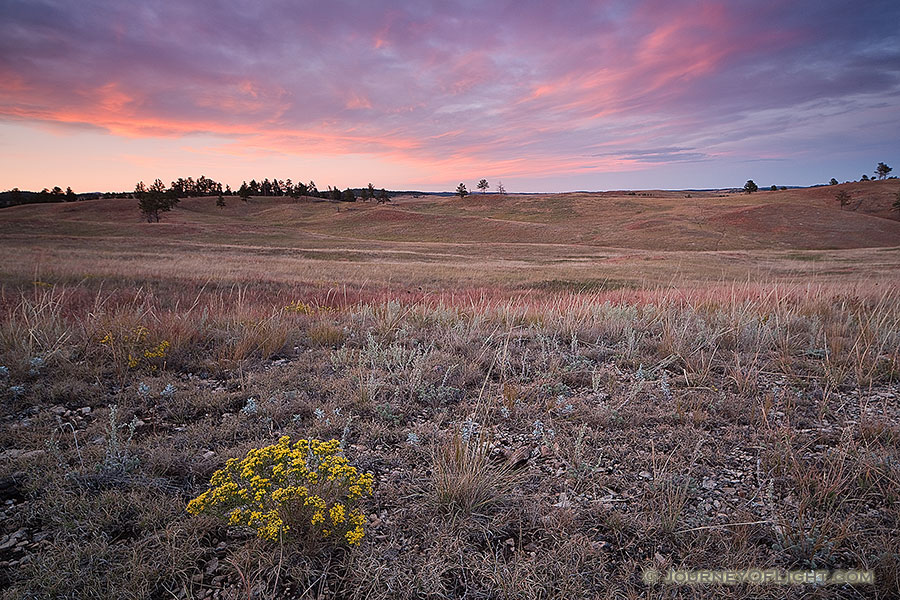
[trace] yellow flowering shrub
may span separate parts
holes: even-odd
[[[308,315],[312,315],[315,311],[313,307],[301,301],[292,301],[289,305],[285,306],[285,310],[296,313]]]
[[[135,369],[144,365],[154,371],[160,366],[164,367],[171,343],[165,339],[157,343],[149,341],[149,332],[144,326],[139,326],[131,330],[118,335],[108,332],[99,340],[99,344],[110,352],[114,362],[118,365],[124,364],[130,369]]]
[[[251,450],[243,460],[231,459],[211,477],[210,488],[188,504],[187,509],[190,514],[209,514],[227,518],[229,525],[253,528],[259,537],[269,540],[325,541],[358,545],[364,535],[365,516],[358,506],[360,498],[373,492],[373,475],[358,472],[340,452],[340,443],[336,440],[325,441],[301,439],[292,444],[289,437],[283,436],[275,445]]]

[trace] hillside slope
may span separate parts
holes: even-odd
[[[149,239],[192,239],[225,243],[293,246],[309,240],[376,240],[386,242],[473,244],[551,244],[639,249],[656,251],[790,249],[805,250],[900,246],[900,219],[890,207],[900,187],[898,180],[780,191],[762,191],[751,195],[736,193],[651,191],[494,196],[475,194],[463,200],[453,197],[399,197],[391,204],[318,202],[280,198],[256,198],[247,203],[230,197],[225,208],[216,207],[214,198],[185,199],[158,224],[143,223],[133,200],[99,200],[74,203],[17,206],[0,211],[0,236],[145,237]],[[841,189],[852,195],[851,210],[841,210],[833,196]]]

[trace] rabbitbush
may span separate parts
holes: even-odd
[[[250,450],[244,460],[230,459],[223,468],[212,475],[210,489],[188,503],[187,510],[192,514],[208,514],[227,517],[230,525],[252,527],[260,538],[275,541],[321,541],[358,545],[364,535],[365,516],[357,505],[361,497],[373,493],[373,475],[366,473],[361,474],[340,453],[339,440],[322,441],[302,439],[292,444],[289,437],[283,436],[276,445]]]
[[[163,340],[158,343],[154,343],[149,340],[150,331],[145,327],[139,326],[132,330],[118,335],[108,331],[99,341],[99,344],[108,350],[116,364],[127,363],[128,369],[136,369],[143,366],[147,367],[151,370],[155,370],[160,367],[164,367],[171,345],[168,340]]]

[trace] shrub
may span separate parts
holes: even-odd
[[[365,516],[357,505],[362,496],[373,493],[373,475],[359,473],[340,453],[339,440],[322,441],[302,439],[291,445],[290,437],[284,436],[275,445],[251,450],[243,460],[229,459],[223,469],[214,473],[210,482],[211,488],[187,504],[187,510],[192,514],[210,514],[228,518],[229,525],[249,527],[261,538],[273,541],[315,542],[320,541],[358,545],[364,535]]]
[[[286,311],[300,314],[311,315],[316,311],[312,306],[301,301],[293,301],[285,307]]]
[[[152,370],[159,368],[165,368],[165,364],[170,348],[170,341],[164,340],[157,343],[149,340],[149,332],[144,326],[138,326],[132,330],[119,334],[108,332],[99,340],[99,344],[107,349],[118,370],[125,363],[130,370],[145,366]]]

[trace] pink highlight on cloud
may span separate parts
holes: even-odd
[[[864,72],[846,56],[871,61],[872,46],[857,41],[875,25],[863,14],[838,51],[825,41],[809,50],[827,30],[832,37],[843,32],[854,13],[835,20],[811,1],[801,4],[657,1],[530,5],[493,3],[480,6],[421,3],[309,5],[277,10],[264,1],[251,9],[204,12],[204,7],[163,1],[137,12],[124,5],[88,0],[94,9],[81,14],[82,21],[62,18],[73,7],[61,6],[58,22],[44,23],[23,6],[20,15],[0,7],[0,16],[22,22],[6,42],[1,41],[0,120],[90,127],[133,140],[208,134],[230,141],[231,147],[293,155],[366,155],[403,164],[437,182],[451,181],[470,171],[535,177],[567,174],[627,172],[662,165],[744,155],[744,138],[804,121],[801,112],[815,99],[861,107],[854,94],[869,93],[873,107],[896,96],[900,79],[887,54],[880,72]],[[809,65],[811,55],[840,67]]]

